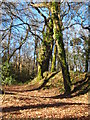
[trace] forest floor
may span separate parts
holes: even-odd
[[[4,86],[5,94],[1,95],[3,96],[0,95],[2,99],[2,104],[1,109],[2,107],[2,113],[0,110],[0,115],[2,115],[2,119],[5,120],[38,120],[47,120],[51,119],[56,120],[89,120],[89,109],[90,105],[88,102],[88,91],[87,93],[78,95],[74,94],[71,96],[60,95],[60,87],[56,87],[54,86],[51,88],[36,90],[32,88],[34,88],[38,86],[36,83],[33,87],[33,85],[20,85]]]

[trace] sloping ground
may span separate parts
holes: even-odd
[[[57,74],[51,78],[50,79],[45,88],[46,89],[35,90],[33,89],[39,87],[39,84],[35,83],[34,85],[30,85],[14,86],[8,86],[4,87],[6,94],[4,94],[1,96],[2,100],[2,104],[1,109],[2,107],[2,112],[0,112],[0,116],[2,113],[2,116],[3,120],[33,120],[36,118],[39,120],[51,119],[56,120],[54,119],[63,120],[89,120],[89,108],[88,97],[88,93],[78,94],[80,95],[76,94],[75,96],[69,96],[59,95],[64,92],[60,91],[61,88],[62,90],[62,85],[60,83],[60,76],[62,81],[61,73],[59,73]],[[85,76],[83,73],[82,75],[78,76],[79,75],[75,75],[75,80],[71,80],[73,81],[73,87],[78,87],[78,85],[82,85],[86,87],[88,85],[87,81],[89,80],[87,79],[84,80]],[[48,88],[47,85],[51,86],[50,89],[47,89]],[[78,89],[71,89],[76,90],[75,93],[77,93]],[[80,78],[84,78],[81,81],[80,80],[79,82]],[[84,91],[84,88],[81,87],[82,88]],[[76,83],[75,81],[76,79]],[[61,86],[59,86],[60,84]],[[79,90],[80,92],[80,88]]]

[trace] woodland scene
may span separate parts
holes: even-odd
[[[69,0],[59,0],[46,1],[42,0],[42,2],[38,1],[30,1],[26,0],[22,1],[6,1],[2,0],[0,3],[0,36],[1,37],[0,44],[0,119],[3,120],[90,120],[90,93],[89,95],[90,87],[90,44],[90,23],[89,25],[90,17],[89,13],[90,9],[90,2],[81,2],[83,1],[75,2],[69,2]]]

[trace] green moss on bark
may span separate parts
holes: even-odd
[[[56,71],[56,58],[57,50],[57,46],[55,45],[54,49],[54,53],[52,61],[51,73],[52,72]]]
[[[53,26],[54,38],[56,41],[58,50],[59,58],[61,65],[63,77],[64,83],[65,92],[68,93],[70,93],[71,89],[71,84],[70,77],[68,69],[68,64],[66,62],[66,57],[64,48],[63,37],[62,33],[61,28],[62,27],[60,23],[62,23],[59,21],[61,21],[59,17],[58,16],[59,13],[57,12],[60,12],[60,7],[59,7],[57,2],[53,2],[51,6],[52,17],[53,21]]]
[[[48,25],[46,29],[47,30],[43,32],[43,40],[41,44],[41,47],[39,53],[38,64],[39,62],[38,71],[38,79],[42,78],[43,77],[43,73],[46,71],[48,71],[49,65],[49,60],[51,59],[52,51],[52,45],[51,47],[53,40],[53,26],[51,18],[48,23]]]

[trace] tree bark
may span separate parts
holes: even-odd
[[[51,72],[57,71],[56,70],[56,60],[57,48],[56,44],[55,44],[53,57],[52,62]]]
[[[90,35],[87,39],[89,40],[87,41],[88,47],[86,51],[86,61],[85,68],[85,72],[89,72],[90,72],[90,71],[88,71],[89,67],[89,63],[90,59],[89,61],[90,57],[89,55],[90,47]]]
[[[43,74],[46,70],[47,72],[49,68],[49,62],[52,56],[51,57],[52,53],[52,45],[51,45],[53,41],[53,36],[52,38],[53,34],[52,21],[53,20],[49,20],[48,25],[46,29],[46,31],[44,31],[43,36],[43,40],[41,44],[41,47],[39,52],[38,65],[38,77],[36,78],[40,78],[38,79],[43,78]]]
[[[61,32],[61,27],[62,27],[60,23],[60,18],[58,16],[58,12],[60,12],[60,5],[59,7],[57,2],[52,2],[51,7],[52,16],[53,22],[53,28],[54,38],[56,41],[58,51],[59,57],[59,58],[61,65],[63,77],[64,83],[65,93],[70,93],[71,89],[71,85],[70,76],[68,68],[68,64],[66,62],[66,58],[64,46],[63,39],[62,30]]]
[[[12,24],[13,22],[11,18],[10,29],[8,40],[8,51],[7,60],[8,64],[10,60],[9,61],[10,53],[10,46],[11,34]]]

